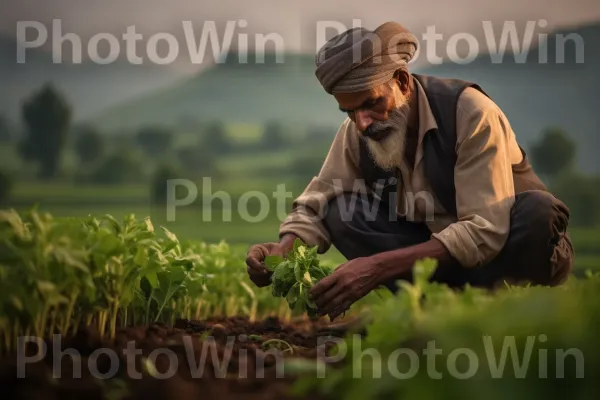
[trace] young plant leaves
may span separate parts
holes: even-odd
[[[293,250],[287,255],[286,259],[276,256],[269,256],[265,258],[265,264],[268,269],[273,272],[271,279],[273,296],[285,298],[290,308],[306,312],[312,316],[316,315],[317,309],[316,304],[308,298],[309,290],[320,280],[329,275],[333,271],[329,268],[320,267],[317,255],[317,247],[309,248],[298,238],[294,243]]]

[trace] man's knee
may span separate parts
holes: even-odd
[[[550,241],[554,239],[556,243],[559,238],[567,229],[569,218],[569,211],[565,204],[548,192],[537,190],[532,190],[520,193],[516,197],[515,204],[513,210],[513,222],[524,225],[528,231],[541,239],[546,238]]]
[[[562,283],[571,272],[573,261],[573,253],[567,233],[569,217],[569,211],[565,204],[548,192],[540,191],[527,191],[517,195],[511,219],[511,235],[515,233],[512,245],[520,248],[520,252],[527,255],[528,265],[527,269],[532,268],[529,272],[534,274],[536,283],[552,285]]]

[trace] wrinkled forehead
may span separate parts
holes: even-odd
[[[386,83],[371,89],[357,92],[345,93],[335,93],[334,96],[340,107],[340,108],[352,110],[361,107],[366,102],[373,101],[380,97],[392,95],[392,90],[389,84]]]

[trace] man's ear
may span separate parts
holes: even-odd
[[[406,69],[400,69],[395,72],[394,77],[398,83],[399,86],[401,90],[404,95],[408,95],[410,88],[411,76]]]

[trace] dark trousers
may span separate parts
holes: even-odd
[[[569,210],[562,202],[549,193],[541,191],[527,191],[517,195],[511,213],[511,228],[506,244],[500,253],[488,264],[473,268],[466,268],[454,262],[439,266],[432,276],[432,281],[444,283],[451,287],[462,287],[468,284],[477,287],[494,288],[507,282],[512,283],[530,282],[532,284],[553,286],[563,283],[572,272],[574,252],[567,231]],[[344,199],[334,199],[330,202],[324,222],[331,236],[333,245],[349,260],[378,253],[407,247],[431,240],[431,233],[425,224],[406,221],[400,217],[394,221],[390,221],[390,207],[384,203],[380,203],[376,213],[370,214],[372,199],[348,193],[344,193]],[[345,205],[349,205],[351,200],[356,201],[349,217],[346,209],[341,211],[338,200],[343,200]],[[412,272],[399,278],[412,281]],[[388,287],[395,291],[395,286],[391,283]]]

